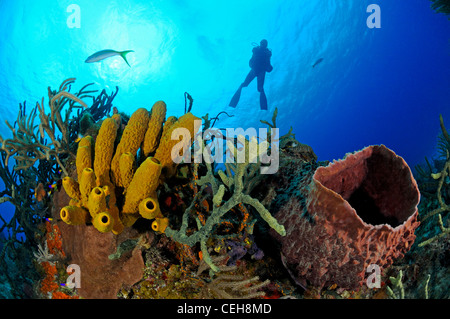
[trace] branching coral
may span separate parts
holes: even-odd
[[[438,214],[438,225],[441,233],[420,243],[419,247],[425,246],[438,239],[450,234],[450,227],[445,227],[442,218],[442,214],[450,212],[450,206],[444,200],[443,195],[444,189],[448,188],[447,182],[449,177],[450,171],[450,159],[449,150],[445,149],[445,145],[450,145],[450,138],[445,127],[442,116],[440,116],[440,124],[442,132],[442,138],[439,144],[441,146],[440,150],[446,153],[446,161],[444,167],[441,172],[434,174],[430,174],[434,180],[438,180],[438,183],[436,192],[436,196],[439,206],[431,211],[422,218],[422,222]]]
[[[69,119],[72,109],[76,107],[88,107],[85,103],[75,95],[68,92],[68,88],[75,79],[68,79],[63,82],[57,91],[52,91],[49,86],[48,91],[49,107],[51,113],[46,113],[43,97],[41,103],[37,102],[35,107],[27,117],[26,112],[26,104],[20,105],[20,111],[16,121],[17,129],[11,125],[8,121],[5,121],[13,135],[13,139],[5,139],[0,136],[0,141],[2,144],[2,150],[7,153],[6,164],[12,155],[16,161],[15,170],[24,170],[31,167],[39,160],[45,160],[49,161],[51,157],[54,157],[58,164],[66,175],[68,175],[66,170],[59,157],[62,154],[69,153]],[[70,103],[63,120],[61,112],[63,107],[68,103]],[[39,126],[34,124],[35,117],[39,115],[40,122]],[[45,141],[46,137],[50,138],[51,143],[46,145]]]
[[[253,165],[259,164],[252,164],[253,158],[247,153],[246,162],[237,164],[226,163],[226,173],[220,170],[217,178],[214,174],[212,165],[206,161],[207,174],[199,179],[196,183],[201,189],[194,198],[191,205],[185,210],[182,220],[182,224],[179,230],[175,230],[168,226],[165,231],[166,235],[183,244],[191,246],[197,243],[200,243],[204,261],[208,263],[213,271],[219,271],[219,269],[212,261],[208,251],[206,242],[211,237],[214,227],[219,224],[224,215],[234,207],[241,203],[249,206],[255,209],[264,220],[281,236],[285,236],[285,230],[270,213],[257,199],[253,198],[245,192],[245,188],[251,183],[251,178],[244,179],[246,175],[253,177],[249,172],[253,171]],[[193,205],[205,188],[210,186],[212,190],[212,210],[203,225],[196,216],[197,226],[197,230],[192,234],[188,235],[189,218],[192,213]],[[224,200],[226,192],[228,199]]]

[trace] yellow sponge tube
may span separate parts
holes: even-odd
[[[94,166],[93,166],[96,176],[97,180],[96,182],[97,186],[104,185],[110,181],[109,174],[114,151],[114,143],[116,138],[118,125],[114,119],[110,118],[106,118],[102,123],[102,124],[95,142],[95,151]]]
[[[163,217],[160,210],[159,204],[156,198],[157,197],[149,197],[143,200],[142,200],[140,204],[139,205],[139,212],[141,216],[147,219],[153,219],[159,217]]]
[[[87,206],[92,217],[94,217],[99,213],[105,211],[107,207],[106,204],[106,198],[105,193],[101,187],[97,187],[93,188],[89,196],[88,202]]]
[[[63,187],[67,194],[71,199],[81,200],[81,194],[79,188],[79,184],[72,178],[68,176],[67,176],[63,178],[62,183]]]
[[[139,210],[139,205],[142,200],[148,197],[153,194],[156,190],[159,184],[159,178],[161,171],[162,167],[158,160],[152,157],[149,157],[144,161],[136,171],[132,180],[129,186],[125,197],[125,201],[124,205],[122,209],[122,213],[129,214],[137,213]]]
[[[113,228],[114,224],[113,220],[111,216],[108,212],[102,212],[98,214],[97,214],[92,221],[92,223],[97,230],[103,233],[110,232]]]
[[[111,207],[106,211],[110,214],[113,222],[112,232],[116,235],[120,234],[123,231],[124,227],[124,226],[119,216],[119,209],[115,205]]]
[[[144,140],[142,144],[142,150],[146,158],[150,153],[155,151],[158,144],[159,139],[165,118],[166,114],[166,104],[162,101],[157,101],[153,106],[151,112],[150,120],[149,121],[147,130],[145,134]]]
[[[133,168],[135,160],[134,155],[130,152],[125,152],[127,153],[123,153],[120,157],[119,165],[122,182],[124,188],[128,188],[130,184],[134,174],[134,170]]]
[[[79,183],[81,198],[82,205],[86,207],[88,206],[88,203],[89,195],[94,187],[95,187],[95,176],[94,172],[92,168],[85,168],[82,172],[80,177],[79,178]]]
[[[136,157],[137,152],[140,147],[145,135],[148,126],[149,118],[149,113],[145,108],[140,108],[133,113],[129,120],[127,125],[124,130],[121,138],[111,163],[111,174],[112,182],[117,186],[123,187],[120,171],[119,165],[120,157],[123,153],[130,152]]]
[[[76,160],[76,164],[78,177],[78,181],[80,181],[80,177],[82,173],[85,168],[92,168],[93,154],[93,149],[94,141],[92,137],[88,135],[88,136],[83,137],[80,141],[78,145]]]
[[[157,232],[164,233],[166,228],[168,227],[169,222],[168,218],[156,218],[154,222],[153,220],[152,227],[152,229]]]
[[[120,219],[124,227],[131,227],[137,220],[140,217],[139,213],[132,214],[128,213],[129,214],[120,214]]]
[[[75,206],[66,206],[61,209],[60,214],[61,219],[66,223],[70,225],[79,225],[84,224],[87,222],[88,218],[88,211],[83,208]]]
[[[167,176],[171,176],[175,173],[175,169],[177,165],[172,158],[172,153],[175,146],[179,150],[188,150],[193,142],[194,136],[194,131],[195,127],[194,125],[194,121],[199,119],[191,113],[186,113],[178,119],[178,121],[171,125],[168,129],[164,131],[159,145],[154,156],[154,157],[158,159],[163,167],[164,172]],[[173,131],[180,128],[184,128],[188,130],[190,136],[181,140],[172,140],[172,133]]]

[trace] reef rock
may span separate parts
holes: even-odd
[[[62,221],[58,221],[58,226],[60,229],[62,237],[63,249],[67,257],[66,264],[79,264],[81,275],[81,287],[77,289],[77,294],[84,298],[107,299],[117,298],[117,294],[122,286],[131,286],[143,278],[144,261],[139,247],[129,252],[124,254],[119,258],[111,261],[108,256],[115,253],[120,243],[130,238],[139,237],[138,232],[132,228],[126,228],[120,235],[115,235],[111,232],[107,233],[101,233],[91,225],[81,225],[71,226]],[[62,188],[61,192],[55,192],[54,199],[53,215],[55,220],[59,219],[59,210],[66,205],[70,199]]]
[[[420,196],[417,185],[406,162],[392,151],[382,145],[368,147],[356,153],[347,155],[344,159],[316,169],[317,163],[301,163],[296,176],[291,176],[292,186],[279,190],[273,206],[277,212],[274,217],[285,226],[287,235],[283,237],[271,232],[281,245],[281,257],[286,268],[297,283],[303,286],[310,284],[319,287],[335,284],[342,288],[353,289],[360,287],[364,282],[365,277],[374,272],[366,273],[370,264],[379,266],[380,271],[408,251],[414,242],[415,238],[414,231],[419,224],[417,207]],[[292,174],[292,168],[284,172],[280,170],[280,175]],[[286,176],[281,176],[280,180],[286,179]]]

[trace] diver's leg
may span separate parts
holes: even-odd
[[[265,76],[265,72],[263,72],[257,76],[257,88],[259,93],[260,91],[260,106],[261,110],[267,110],[267,98],[265,94],[264,87]]]
[[[241,93],[243,87],[247,87],[250,83],[256,76],[255,72],[252,70],[251,70],[246,77],[244,81],[239,87],[233,96],[229,104],[229,106],[234,107],[236,107],[239,101]]]
[[[261,110],[267,110],[267,99],[264,91],[263,89],[260,93],[260,106]]]
[[[241,88],[243,87],[247,87],[256,76],[256,72],[252,69],[248,74],[245,79],[243,83],[241,84]]]

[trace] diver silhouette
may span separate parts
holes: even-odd
[[[255,46],[252,50],[253,54],[249,62],[249,65],[251,69],[244,81],[239,87],[233,96],[229,104],[232,107],[236,107],[239,101],[241,93],[243,87],[247,87],[256,76],[257,79],[257,89],[260,94],[260,106],[262,110],[267,110],[267,99],[264,90],[265,74],[272,71],[273,67],[270,62],[270,59],[273,53],[267,48],[268,44],[268,40],[262,39],[259,46]]]

